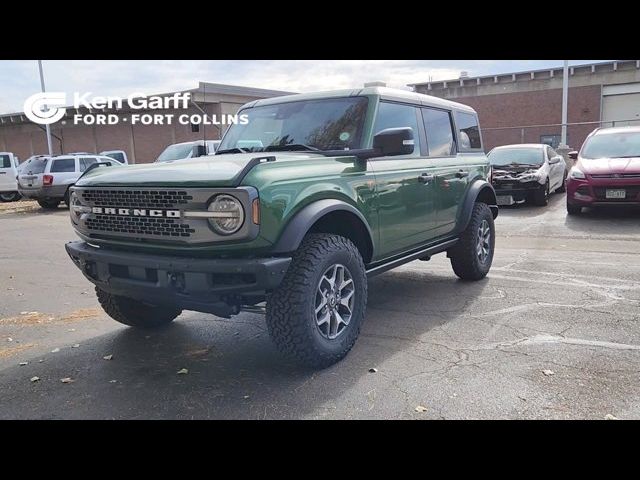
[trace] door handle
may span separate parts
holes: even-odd
[[[432,180],[433,180],[434,176],[426,173],[422,173],[418,178],[418,182],[420,183],[427,184]]]
[[[469,172],[468,171],[460,170],[455,174],[456,178],[464,178],[469,176]]]

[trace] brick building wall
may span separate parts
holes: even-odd
[[[484,145],[487,151],[496,146],[517,143],[540,143],[542,135],[561,135],[561,126],[515,128],[511,127],[534,125],[559,124],[562,120],[562,89],[552,89],[539,91],[519,92],[456,98],[455,101],[471,106],[478,112],[483,134]],[[600,109],[601,87],[597,86],[570,87],[568,101],[568,123],[587,122],[597,122],[600,118]],[[581,145],[586,137],[597,125],[571,125],[568,130],[568,143],[576,148]],[[501,129],[498,127],[510,127]]]

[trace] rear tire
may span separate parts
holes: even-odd
[[[267,303],[266,320],[269,333],[279,351],[304,366],[315,368],[325,368],[337,362],[347,355],[358,337],[365,312],[367,299],[367,282],[365,266],[359,251],[349,239],[334,234],[309,234],[296,251],[282,284],[271,294]]]
[[[0,201],[5,202],[11,202],[19,200],[21,198],[21,194],[18,192],[8,192],[0,194]]]
[[[160,327],[169,323],[181,314],[181,309],[152,306],[130,298],[111,294],[97,287],[95,289],[98,300],[104,311],[112,318],[120,323],[133,327],[149,329]]]
[[[566,191],[566,170],[563,174],[563,179],[561,185],[557,190],[556,188],[556,193],[565,193]]]
[[[495,229],[493,215],[488,205],[481,203],[476,203],[473,208],[472,216],[466,229],[461,235],[457,244],[447,252],[454,272],[460,279],[465,280],[477,281],[485,277],[491,268],[495,245]]]
[[[45,209],[57,209],[60,202],[59,200],[39,200],[37,201],[40,206]]]

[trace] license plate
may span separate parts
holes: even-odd
[[[512,196],[510,195],[506,196],[502,196],[498,195],[497,197],[497,201],[498,205],[512,205],[515,203]]]
[[[625,199],[626,197],[626,190],[622,189],[607,189],[606,192],[606,198],[609,199]]]

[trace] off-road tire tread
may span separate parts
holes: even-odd
[[[144,328],[156,328],[168,324],[181,314],[181,310],[147,305],[133,299],[111,294],[95,286],[96,294],[99,302],[105,312],[112,318],[120,323],[133,327]]]
[[[358,336],[366,307],[367,295],[367,286],[365,265],[357,248],[349,239],[333,234],[308,234],[294,254],[290,265],[281,285],[271,294],[267,302],[266,317],[268,332],[280,352],[286,356],[305,366],[313,368],[324,368],[342,359],[352,348]],[[337,353],[332,354],[316,349],[310,337],[310,330],[304,319],[310,299],[308,294],[314,274],[313,266],[322,262],[325,257],[333,251],[348,251],[355,259],[359,265],[359,271],[350,271],[353,277],[360,275],[364,286],[364,291],[357,294],[356,301],[363,302],[360,312],[361,318],[352,317],[351,322],[355,322],[354,329],[344,333],[349,338]]]
[[[487,275],[489,269],[486,270],[482,269],[477,258],[476,250],[477,232],[482,220],[486,218],[493,227],[493,216],[490,209],[487,204],[478,202],[474,204],[471,218],[464,232],[462,233],[458,242],[449,252],[450,261],[455,274],[461,279],[475,281],[482,279]],[[495,229],[492,227],[492,241],[495,242]]]

